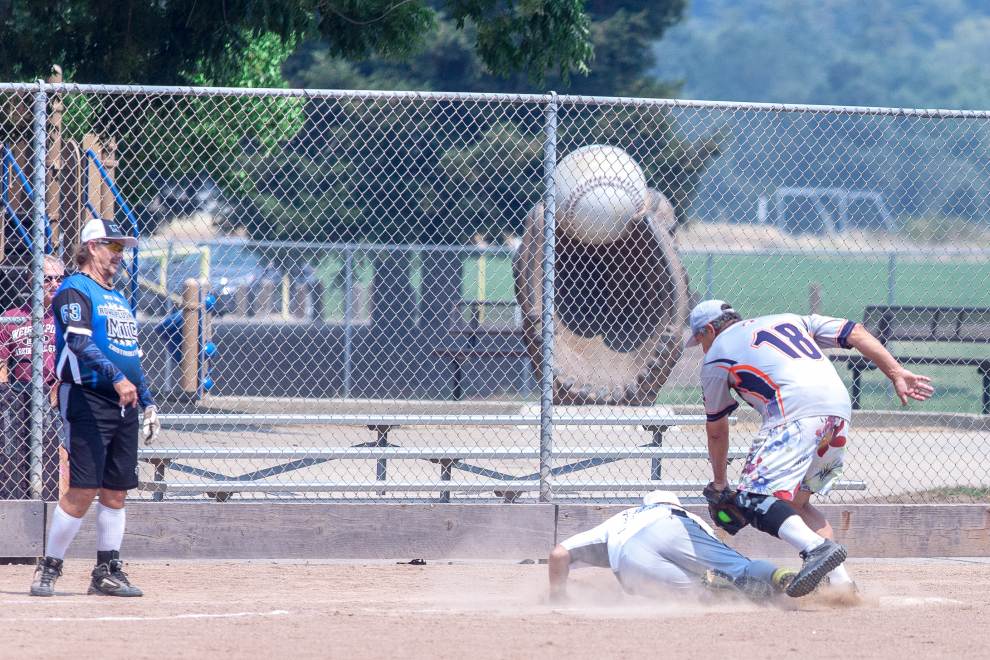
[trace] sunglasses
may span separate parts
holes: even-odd
[[[63,277],[59,275],[45,275],[43,278],[44,283],[47,284],[58,283],[62,281]]]
[[[124,252],[125,248],[123,244],[117,242],[106,240],[100,240],[95,242],[99,245],[105,246],[108,250],[116,254],[120,254]]]

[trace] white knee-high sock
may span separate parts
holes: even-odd
[[[827,574],[827,576],[831,585],[840,585],[853,583],[853,581],[844,564],[842,564]]]
[[[119,551],[121,546],[125,527],[126,516],[124,508],[116,509],[110,508],[98,503],[97,526],[97,551]]]
[[[68,548],[81,526],[82,518],[75,518],[63,510],[60,505],[56,505],[49,529],[45,552],[46,556],[63,559]]]
[[[779,538],[790,544],[796,549],[802,552],[806,552],[824,543],[825,539],[812,530],[807,525],[799,515],[795,514],[787,518],[779,529],[778,534]]]

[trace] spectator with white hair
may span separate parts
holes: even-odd
[[[12,321],[0,324],[0,499],[30,499],[31,438],[32,360],[33,356],[32,305],[29,300],[22,305],[3,311],[0,315]],[[59,421],[54,404],[57,379],[54,360],[54,343],[55,323],[51,308],[52,297],[62,280],[65,270],[63,262],[55,256],[46,254],[43,265],[43,303],[45,311],[43,322],[43,369],[45,389],[47,396],[42,415],[43,423],[41,462],[42,487],[41,496],[46,502],[58,499],[59,471],[58,467]]]

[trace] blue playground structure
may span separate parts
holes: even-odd
[[[29,198],[33,198],[34,192],[30,181],[16,161],[12,152],[6,145],[0,144],[0,150],[2,150],[2,177],[0,177],[0,203],[2,203],[4,216],[10,219],[15,230],[28,252],[33,251],[33,241],[26,224],[18,215],[12,205],[11,192],[11,174],[15,175],[25,190]],[[52,253],[51,237],[52,233],[50,223],[47,214],[43,214],[45,226],[46,254]]]
[[[15,208],[14,189],[15,177],[29,200],[34,198],[34,188],[9,146],[0,143],[2,170],[0,176],[0,217],[10,222],[16,236],[20,241],[24,254],[31,254],[35,247],[28,219],[20,216]],[[91,164],[103,183],[112,195],[118,209],[129,220],[134,238],[139,239],[140,225],[136,215],[94,149],[88,147],[82,154],[80,171],[82,176],[81,195],[82,205],[92,217],[99,217],[100,213],[90,198],[90,189],[88,182]],[[209,367],[210,358],[216,355],[218,350],[214,343],[204,338],[204,315],[212,312],[217,300],[211,292],[202,298],[199,316],[199,351],[200,377],[196,395],[197,399],[214,386]],[[176,310],[161,321],[156,328],[166,342],[172,358],[178,363],[182,360],[181,345],[183,318],[181,310]],[[131,252],[131,258],[127,268],[129,276],[128,291],[131,308],[136,313],[138,305],[139,287],[139,251],[136,246]],[[53,234],[48,212],[41,214],[44,222],[45,254],[51,254],[55,249],[52,239]]]

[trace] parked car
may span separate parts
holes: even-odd
[[[190,278],[199,280],[208,272],[208,288],[216,298],[214,310],[218,315],[241,313],[250,316],[282,312],[284,276],[288,275],[290,313],[295,317],[319,318],[321,314],[320,302],[322,286],[316,277],[315,270],[306,263],[283,269],[250,248],[246,242],[225,242],[191,245],[174,244],[170,253],[167,249],[146,249],[139,261],[139,280],[152,284],[143,288],[138,309],[156,317],[167,312],[173,306],[161,295],[155,295],[154,286],[161,283],[163,260],[165,264],[165,287],[170,294],[181,296],[185,281]],[[208,269],[203,266],[208,257]]]

